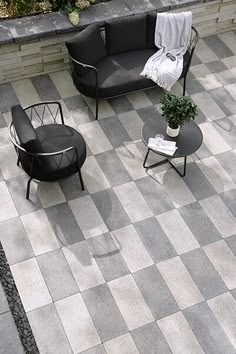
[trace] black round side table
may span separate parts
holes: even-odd
[[[181,127],[180,132],[178,136],[174,138],[169,137],[166,133],[166,123],[165,119],[158,114],[157,116],[147,120],[142,129],[142,139],[145,145],[148,146],[149,138],[154,138],[158,134],[162,134],[165,140],[174,141],[176,142],[177,149],[173,156],[170,156],[150,148],[148,148],[143,164],[143,168],[152,168],[164,163],[169,162],[181,177],[184,177],[186,173],[186,169],[187,157],[197,151],[201,145],[203,140],[203,136],[201,130],[197,124],[192,120],[189,122],[185,123],[183,127]],[[147,166],[146,163],[150,151],[152,151],[167,158],[157,163]],[[184,157],[183,173],[179,170],[171,160],[175,158],[179,158]]]

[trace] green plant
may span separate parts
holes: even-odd
[[[166,94],[160,101],[161,105],[162,114],[165,118],[170,128],[175,129],[192,119],[194,119],[197,114],[197,105],[193,102],[191,98],[187,96],[178,96],[170,94]]]

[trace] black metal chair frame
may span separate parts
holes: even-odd
[[[124,94],[119,95],[115,96],[110,96],[101,98],[99,97],[98,76],[99,74],[97,68],[91,65],[86,64],[78,61],[68,54],[69,55],[70,63],[70,67],[71,73],[72,73],[74,69],[75,71],[73,62],[77,65],[81,66],[82,69],[91,69],[92,71],[93,76],[95,76],[96,94],[96,106],[95,115],[96,121],[98,118],[98,113],[99,99],[108,99],[116,97],[123,96]],[[191,40],[189,46],[187,50],[191,53],[190,54],[189,60],[186,68],[186,72],[184,76],[180,79],[184,79],[183,84],[183,96],[185,96],[186,90],[186,80],[188,72],[190,67],[193,54],[197,43],[199,39],[199,34],[197,30],[196,30],[194,26],[192,26]],[[104,31],[105,31],[104,27],[101,27],[100,31],[102,32],[104,39]],[[154,82],[153,86],[150,87],[144,90],[147,90],[157,86]],[[144,91],[142,90],[133,90],[135,91],[124,93],[126,94],[139,91]],[[92,81],[94,77],[92,77],[91,80]]]
[[[31,170],[27,184],[26,195],[26,199],[29,199],[30,187],[31,181],[34,179],[38,180],[32,176],[32,173],[35,162],[36,161],[41,164],[43,169],[43,163],[49,164],[48,163],[49,158],[59,157],[59,164],[54,160],[53,162],[60,168],[63,158],[67,158],[71,163],[76,159],[78,168],[78,172],[81,188],[84,191],[84,185],[81,172],[81,169],[79,165],[78,153],[76,147],[72,146],[62,150],[50,153],[33,153],[29,152],[22,147],[16,133],[13,122],[12,121],[10,125],[9,136],[14,146],[17,154],[17,165],[21,164],[20,157],[20,153],[26,154],[31,160]],[[58,113],[61,120],[61,124],[64,125],[64,119],[62,109],[60,102],[52,101],[48,101],[44,102],[37,103],[33,105],[28,106],[23,110],[26,112],[29,110],[31,110],[29,117],[32,122],[33,112],[34,111],[39,120],[41,126],[44,125],[44,119],[47,106],[54,124],[58,124],[57,119]],[[58,107],[55,114],[53,114],[51,108],[50,110],[50,105],[57,105]],[[41,118],[39,112],[35,108],[36,107],[43,106],[43,113]],[[74,152],[71,158],[68,153],[72,151]],[[57,182],[63,179],[54,180],[51,182]]]

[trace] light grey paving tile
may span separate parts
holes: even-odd
[[[221,240],[214,243],[208,245],[204,247],[203,248],[208,257],[219,274],[230,291],[236,287],[236,258],[230,249],[223,240]]]
[[[236,301],[231,294],[232,293],[227,292],[227,293],[221,295],[207,301],[208,304],[210,308],[214,314],[227,335],[234,348],[236,348]]]
[[[23,107],[25,107],[36,103],[41,101],[41,100],[30,79],[24,79],[22,80],[18,80],[13,82],[12,85],[20,103]]]
[[[220,195],[222,199],[225,204],[229,209],[234,216],[235,218],[236,216],[236,189],[232,189],[232,190],[225,192]]]
[[[235,218],[219,196],[214,196],[200,201],[200,204],[204,210],[207,215],[211,220],[220,233],[223,238],[226,237],[230,236],[236,233],[236,220]]]
[[[42,204],[44,208],[48,208],[48,207],[62,203],[66,201],[65,197],[58,183],[52,183],[40,182],[37,187],[37,193]]]
[[[148,176],[143,178],[136,181],[135,182],[139,190],[143,196],[148,205],[152,211],[154,215],[157,215],[173,209],[174,209],[174,206],[164,189],[157,181],[150,176]]]
[[[130,143],[120,147],[116,149],[116,152],[118,156],[126,168],[129,174],[132,178],[134,180],[147,176],[146,171],[143,167],[143,158],[140,152],[137,147],[135,143]]]
[[[236,112],[236,104],[232,96],[228,93],[226,89],[222,87],[223,88],[220,88],[214,89],[209,92],[210,95],[216,103],[223,111],[226,115],[235,114]]]
[[[92,255],[95,259],[104,277],[105,281],[110,281],[125,275],[129,273],[128,267],[120,253],[120,246],[118,242],[115,238],[111,233],[105,233],[107,234],[100,235],[92,238],[87,241],[88,246]]]
[[[184,315],[188,322],[198,341],[203,349],[205,353],[214,354],[226,353],[228,354],[235,353],[235,349],[234,349],[222,328],[214,315],[210,309],[206,302],[196,305],[184,310]]]
[[[0,202],[0,222],[18,216],[18,213],[16,209],[10,194],[5,181],[1,181],[3,182],[0,182],[0,193],[1,197]]]
[[[233,98],[235,101],[236,97],[236,85],[235,83],[230,85],[225,86],[225,88]]]
[[[161,262],[162,261],[173,257],[177,255],[176,251],[163,230],[155,217],[151,217],[138,222],[133,225],[134,226],[142,241],[155,263]]]
[[[71,346],[74,353],[78,353],[94,346],[101,343],[101,341],[87,309],[82,297],[81,294],[77,294],[61,300],[55,303],[56,308],[60,317],[63,326]]]
[[[233,53],[236,54],[236,49],[235,36],[235,32],[231,31],[226,32],[228,33],[222,33],[218,34],[218,36]]]
[[[83,172],[84,182],[87,188],[87,189],[90,194],[98,192],[105,189],[110,188],[110,185],[105,175],[99,165],[94,156],[89,156],[86,160],[83,166]]]
[[[8,145],[0,146],[0,166],[3,176],[5,180],[19,176],[24,175],[25,173],[22,168],[17,166],[17,157],[16,153],[12,144]],[[8,162],[11,161],[11,163]]]
[[[151,322],[155,320],[154,319],[143,297],[132,276],[133,275],[128,275],[112,281],[108,283],[108,285],[114,298],[129,329],[130,330],[134,329]],[[126,295],[129,294],[129,296]]]
[[[137,187],[134,182],[131,182],[124,184],[113,188],[129,217],[132,222],[136,222],[147,218],[153,216],[153,214],[149,208],[143,197],[139,191]]]
[[[103,344],[99,344],[99,345],[93,347],[89,349],[82,352],[80,353],[83,354],[106,354]]]
[[[172,354],[172,353],[162,333],[159,328],[155,322],[154,322],[138,328],[130,332],[133,339],[140,354],[147,354],[145,353],[154,354],[159,353]]]
[[[170,199],[176,207],[177,207],[192,203],[196,200],[195,198],[187,186],[174,169],[170,168],[172,169],[166,170],[168,171],[161,172],[155,175],[156,178],[161,184],[165,189]]]
[[[219,232],[206,214],[203,209],[199,204],[200,203],[195,202],[195,203],[190,204],[180,208],[178,210],[180,214],[198,242],[202,246],[203,246],[221,239],[221,236]]]
[[[206,63],[213,61],[218,61],[219,59],[217,56],[205,42],[203,39],[199,39],[198,44],[196,47],[196,52],[195,52],[197,56],[200,60],[201,62]]]
[[[53,82],[48,74],[44,74],[46,75],[42,75],[34,77],[31,80],[41,100],[44,101],[52,100],[55,101],[61,98]]]
[[[82,106],[82,107],[72,110],[69,111],[69,115],[71,118],[75,123],[75,125],[79,125],[91,122],[92,120],[93,122],[95,118],[92,112],[88,106]],[[88,149],[88,146],[87,147]]]
[[[124,127],[128,134],[132,140],[137,140],[141,138],[141,131],[143,124],[143,123],[139,116],[135,110],[131,111],[120,114],[118,114],[118,117],[120,121]]]
[[[205,123],[201,124],[200,128],[201,128],[203,134],[203,138],[204,142],[213,155],[221,153],[227,151],[231,149],[228,143],[224,140],[220,134],[209,121]]]
[[[194,354],[203,354],[204,352],[191,329],[188,324],[182,313],[180,312],[177,313],[162,319],[157,322],[159,327],[164,335],[167,342],[168,343],[173,354],[189,353]]]
[[[220,119],[214,122],[213,121],[213,125],[218,131],[222,136],[228,143],[232,149],[235,149],[236,147],[236,140],[235,136],[236,132],[236,127],[231,120],[227,117],[227,118]]]
[[[162,277],[155,264],[153,266],[140,270],[134,273],[133,276],[148,306],[151,311],[154,318],[159,319],[167,316],[180,310],[173,296]]]
[[[217,155],[216,158],[228,174],[235,183],[236,183],[236,150],[232,150],[234,151],[230,151]]]
[[[129,135],[119,120],[116,116],[112,117],[111,117],[104,120],[100,120],[99,123],[100,125],[113,147],[114,148],[116,148],[122,145],[127,142],[131,141],[131,139]]]
[[[36,256],[59,248],[60,246],[52,228],[47,218],[45,211],[42,209],[39,210],[26,215],[21,216],[21,220],[23,224],[33,249]]]
[[[0,284],[0,315],[6,312],[9,312],[10,310],[10,308],[9,308],[5,293],[3,289],[1,282]]]
[[[215,102],[209,94],[209,93],[205,91],[203,92],[202,92],[194,94],[191,96],[194,101],[199,107],[200,109],[203,113],[208,119],[213,120],[225,117],[225,114]]]
[[[67,202],[62,204],[56,205],[45,209],[45,212],[53,230],[60,245],[65,246],[84,240],[84,236]]]
[[[114,230],[128,225],[131,223],[129,218],[124,209],[113,189],[107,189],[107,190],[96,193],[92,195],[92,198],[95,204],[105,223],[109,230]]]
[[[113,297],[106,283],[83,292],[82,295],[84,301],[87,307],[91,317],[97,330],[102,342],[104,342],[119,336],[128,332],[128,329],[121,314]]]
[[[110,151],[105,152],[96,155],[96,159],[101,168],[106,176],[109,182],[112,187],[121,184],[131,181],[131,178],[128,172],[121,161],[117,154],[114,150],[110,150]]]
[[[86,239],[107,232],[108,230],[102,219],[102,218],[90,196],[83,196],[85,197],[75,199],[68,202],[80,227]]]
[[[195,161],[199,161],[197,160],[202,159],[208,157],[212,155],[210,151],[204,143],[205,142],[203,142],[199,149],[192,155],[191,156],[194,162]]]
[[[0,238],[9,263],[11,265],[25,260],[34,256],[34,252],[28,239],[21,221],[20,218],[14,218],[0,223]]]
[[[39,350],[41,354],[55,354],[53,353],[62,354],[66,354],[64,353],[72,354],[72,350],[63,328],[62,324],[55,308],[54,304],[50,304],[32,311],[27,314],[29,321],[31,327]]]
[[[217,272],[202,249],[197,249],[184,254],[181,257],[182,262],[183,262],[190,274],[192,278],[198,287],[205,299],[208,299],[223,293],[227,291],[227,289],[225,285]]]
[[[138,354],[137,348],[136,347],[130,334],[130,332],[119,337],[113,339],[103,344],[105,348],[107,353],[112,354]]]
[[[99,119],[102,119],[111,117],[115,115],[115,114],[111,106],[107,100],[100,100],[99,103],[98,111],[98,115]],[[96,100],[92,98],[86,97],[83,98],[85,99],[87,104],[95,116]]]
[[[50,77],[54,84],[61,97],[64,98],[73,96],[78,95],[78,92],[75,87],[72,80],[71,76],[67,70],[62,70],[64,71],[59,71],[54,73],[50,73]]]
[[[151,257],[144,246],[133,226],[134,225],[130,225],[114,231],[113,230],[113,235],[121,246],[121,251],[120,249],[121,254],[129,268],[130,272],[134,272],[140,269],[144,268],[153,264],[153,261]]]
[[[235,184],[227,173],[218,161],[214,156],[212,156],[201,160],[201,161],[196,162],[198,166],[207,178],[218,194],[219,193],[235,188]],[[207,198],[207,196],[204,197]]]
[[[203,39],[204,41],[211,50],[216,54],[219,59],[226,58],[231,56],[234,54],[228,46],[221,40],[219,36],[215,35],[211,35],[204,38]]]
[[[7,83],[0,85],[0,101],[1,113],[9,112],[10,111],[12,106],[15,105],[19,104],[19,102],[14,89],[11,83]]]
[[[126,96],[118,96],[120,97],[115,97],[108,100],[108,101],[116,115],[123,113],[128,112],[134,109],[130,102],[127,98]]]
[[[167,212],[157,216],[157,219],[178,254],[181,254],[200,247],[198,242],[195,238],[191,231],[186,224],[177,210],[174,210]]]
[[[192,66],[192,68],[190,69],[194,76],[195,76],[205,89],[206,90],[210,90],[222,87],[222,85],[217,79],[215,75],[211,73],[209,69],[203,64],[199,64],[199,65]]]
[[[232,75],[232,71],[229,70],[223,62],[221,62],[225,67],[224,72],[222,69],[221,72],[215,73],[216,78],[217,76],[218,81],[220,81],[223,86],[229,85],[235,83],[236,81],[236,76],[234,75]]]
[[[27,214],[33,211],[35,211],[42,207],[41,203],[36,192],[36,185],[32,180],[31,185],[31,189],[30,198],[27,200],[25,197],[27,181],[28,181],[28,177],[25,175],[21,176],[20,176],[13,178],[12,178],[6,181],[7,185],[19,215],[22,215]]]
[[[214,189],[202,172],[197,163],[189,163],[187,167],[187,171],[186,175],[183,179],[186,184],[196,199],[199,200],[209,197],[216,194],[215,190]]]
[[[63,252],[70,267],[77,284],[79,287],[80,291],[82,291],[101,284],[105,282],[101,272],[98,267],[96,262],[92,256],[88,247],[85,240],[81,242],[77,243],[67,247],[63,248]]]
[[[9,135],[9,131],[8,127],[0,127],[0,146],[3,146],[10,143]]]
[[[21,262],[11,266],[11,270],[17,287],[24,307],[26,312],[28,312],[48,304],[52,302],[52,300],[47,288],[43,277],[37,262],[36,258],[32,258]]]
[[[144,91],[137,91],[139,92],[134,92],[127,95],[128,100],[129,100],[134,108],[134,109],[138,109],[146,107],[151,105],[152,104],[148,97]]]
[[[93,122],[88,123],[81,125],[80,125],[79,129],[84,138],[86,142],[89,146],[93,154],[97,154],[106,151],[113,149],[111,144],[104,133],[102,129],[97,121]]]
[[[236,69],[235,58],[236,56],[232,56],[227,58],[222,59],[222,61],[229,69],[233,74],[234,76],[236,73]]]
[[[0,331],[1,335],[0,346],[0,352],[3,354],[7,353],[16,354],[24,354],[25,352],[22,345],[15,325],[14,320],[10,312],[0,315]]]
[[[179,257],[176,257],[157,264],[157,266],[161,274],[176,300],[180,308],[183,309],[191,306],[204,300],[202,295],[194,282],[186,268]]]
[[[80,291],[79,290],[74,278],[62,251],[60,250],[56,250],[37,257],[37,260],[45,281],[52,297],[53,301],[56,301],[61,299],[72,295]]]
[[[64,180],[60,181],[59,184],[64,195],[67,201],[72,200],[70,199],[75,199],[79,197],[84,196],[88,194],[88,192],[85,185],[84,186],[85,190],[83,191],[82,191],[79,179],[79,177],[76,173],[76,175],[71,176],[71,178]],[[82,173],[82,177],[83,175],[83,171],[81,171]]]
[[[1,112],[0,114],[0,127],[1,129],[7,127],[6,120],[5,122],[4,116]]]

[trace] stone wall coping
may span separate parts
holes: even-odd
[[[47,37],[54,36],[57,34],[69,33],[79,31],[88,25],[94,23],[104,24],[104,21],[110,19],[131,16],[140,13],[146,13],[151,11],[162,12],[193,5],[210,2],[215,0],[133,0],[113,0],[93,5],[80,13],[80,21],[78,25],[74,26],[69,22],[67,14],[63,11],[41,14],[14,19],[4,20],[0,21],[0,45],[12,43],[32,42],[32,41]]]

